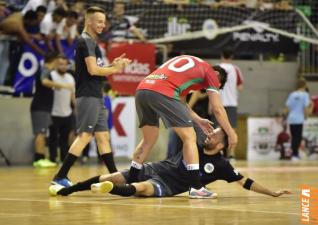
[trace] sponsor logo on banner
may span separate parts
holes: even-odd
[[[124,53],[126,54],[126,57],[132,60],[131,64],[127,65],[122,72],[123,73],[114,74],[109,77],[109,80],[113,90],[117,91],[119,94],[130,95],[134,95],[137,87],[140,81],[150,74],[155,68],[155,48],[153,44],[137,43],[129,44],[125,42],[121,42],[112,44],[111,50],[108,55],[109,61],[110,61]]]
[[[167,33],[164,34],[165,37],[169,37],[171,36],[183,34],[190,30],[191,26],[188,22],[188,19],[186,18],[179,18],[179,19],[176,17],[169,17],[168,20],[167,29]]]
[[[112,146],[115,156],[131,157],[135,147],[136,141],[136,117],[135,104],[134,97],[118,97],[113,100],[112,104],[113,118],[113,128],[111,131],[111,142]]]
[[[14,86],[15,94],[21,94],[21,93],[29,95],[33,93],[34,79],[35,75],[40,72],[39,70],[41,65],[43,64],[43,57],[37,53],[28,45],[24,43],[23,48],[23,52],[20,59],[15,77]],[[65,56],[71,61],[73,61],[75,48],[76,44],[74,41],[73,45],[69,46],[68,45],[67,41],[63,40],[61,42],[64,52]],[[38,46],[46,51],[47,48],[45,44],[41,42],[35,42]]]
[[[248,119],[248,160],[278,160],[281,155],[279,151],[277,151],[277,139],[284,129],[282,118],[254,118],[252,117]],[[299,152],[301,157],[304,158],[314,159],[318,158],[318,118],[310,118],[305,121],[303,132],[303,138],[301,147]],[[286,147],[289,152],[290,145],[288,146],[286,144]],[[290,135],[289,130],[285,131]]]
[[[260,42],[264,43],[273,42],[280,42],[279,34],[272,33],[270,32],[266,32],[263,27],[269,26],[269,24],[263,23],[256,21],[248,21],[248,20],[243,22],[243,24],[249,25],[253,26],[251,30],[247,31],[235,32],[233,32],[233,39],[234,41],[251,42]]]
[[[303,224],[314,224],[318,225],[318,188],[315,188],[308,185],[301,185],[300,190],[301,188],[300,195],[300,207],[301,211],[300,222]]]

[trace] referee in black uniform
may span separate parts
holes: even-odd
[[[83,32],[77,42],[75,57],[76,101],[77,130],[78,135],[70,148],[68,153],[63,162],[63,164],[51,183],[61,185],[66,187],[72,184],[67,177],[68,172],[85,147],[90,141],[94,133],[96,139],[99,152],[110,173],[117,172],[114,162],[109,141],[109,133],[107,125],[107,112],[103,102],[102,90],[105,77],[111,74],[120,72],[131,61],[123,55],[115,59],[110,66],[104,68],[101,52],[96,41],[97,35],[101,33],[105,27],[106,21],[105,11],[101,8],[97,7],[91,7],[87,9],[85,16],[85,26]]]

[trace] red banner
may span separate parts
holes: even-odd
[[[145,43],[135,43],[131,44],[124,42],[118,43],[113,43],[111,49],[111,50],[108,54],[108,58],[111,63],[115,57],[119,56],[124,53],[126,53],[126,57],[132,60],[131,64],[124,69],[122,73],[109,76],[109,81],[111,85],[113,90],[117,91],[120,95],[134,95],[137,87],[139,83],[143,78],[151,73],[155,68],[155,47],[153,44]]]

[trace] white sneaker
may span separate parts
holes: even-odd
[[[292,162],[296,162],[300,161],[300,158],[295,156],[292,156],[291,160]]]
[[[104,181],[106,182],[96,183],[91,185],[91,191],[95,193],[108,193],[112,190],[114,185],[113,184],[113,183],[109,181]]]
[[[56,196],[58,195],[57,192],[66,187],[63,186],[58,184],[54,184],[50,186],[49,189],[49,195],[52,196]]]
[[[210,191],[203,187],[202,188],[198,190],[193,188],[190,188],[189,193],[189,198],[194,199],[202,199],[209,198],[207,199],[215,198],[217,197],[217,193],[210,192]]]

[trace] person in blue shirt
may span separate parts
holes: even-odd
[[[306,89],[307,87],[305,79],[300,79],[297,84],[297,89],[289,94],[288,98],[286,102],[286,106],[285,113],[288,113],[287,118],[287,122],[289,126],[291,134],[291,145],[293,153],[292,160],[297,162],[299,159],[298,149],[299,149],[302,138],[303,125],[306,118],[309,113],[310,103],[310,97]]]

